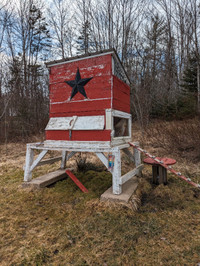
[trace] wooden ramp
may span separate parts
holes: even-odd
[[[63,178],[67,178],[66,170],[60,169],[59,170],[46,174],[37,178],[33,179],[32,180],[28,182],[24,182],[22,185],[23,188],[27,187],[42,188],[46,187],[56,182],[65,179]]]

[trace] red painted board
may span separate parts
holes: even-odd
[[[50,117],[63,117],[78,116],[90,116],[105,115],[105,110],[95,110],[93,111],[82,111],[70,112],[64,113],[66,112],[60,113],[50,113]]]
[[[113,76],[113,109],[125,112],[130,113],[130,87],[125,83],[115,76]]]
[[[156,157],[157,159],[161,161],[166,165],[172,165],[176,163],[176,160],[171,158],[163,157],[165,158],[160,157]],[[143,161],[144,163],[154,165],[158,165],[160,164],[153,159],[148,157],[149,158],[145,158]]]
[[[86,94],[89,99],[106,98],[111,97],[111,79],[110,75],[105,77],[100,78],[102,79],[98,79],[95,77],[88,83],[84,86]],[[75,95],[71,101],[70,100],[72,89],[68,84],[64,83],[58,83],[56,84],[50,85],[50,101],[53,102],[58,102],[67,101],[67,100],[71,102],[78,100],[84,100],[85,98],[82,94],[78,93]]]
[[[73,181],[81,190],[82,192],[87,193],[88,193],[88,191],[84,186],[76,177],[70,170],[66,170],[66,173]]]
[[[86,112],[100,110],[104,110],[110,108],[111,108],[111,99],[107,99],[103,100],[99,99],[100,100],[94,100],[77,101],[68,101],[64,103],[56,104],[50,104],[50,113],[60,113],[81,112]]]
[[[59,140],[83,141],[111,141],[111,131],[109,130],[90,130],[86,131],[80,130],[81,131],[72,130],[71,135],[71,139],[69,139],[69,131],[61,130],[46,130],[46,139],[49,140]]]
[[[125,102],[119,99],[113,99],[113,109],[116,110],[122,111],[128,113],[130,113],[130,103],[129,101]]]
[[[130,95],[130,86],[121,80],[117,77],[113,75],[113,84],[114,92],[115,94],[115,89],[119,90],[120,88],[120,91],[129,95]]]
[[[105,74],[107,75],[111,75],[111,54],[109,55],[100,56],[98,57],[85,59],[72,62],[68,62],[58,65],[53,66],[51,67],[50,76],[50,83],[59,82],[66,80],[73,80],[76,74],[77,68],[78,67],[79,67],[81,78],[87,78],[91,76],[101,76]]]

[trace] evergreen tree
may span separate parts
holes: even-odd
[[[91,36],[90,31],[90,23],[87,19],[82,25],[82,26],[79,37],[78,36],[77,45],[77,54],[86,54],[90,52],[91,41],[90,40]]]
[[[183,74],[183,78],[181,87],[184,88],[185,92],[191,92],[193,93],[197,92],[197,60],[195,56],[193,55],[189,57],[188,64]]]

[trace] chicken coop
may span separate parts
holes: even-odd
[[[113,194],[121,194],[122,190],[122,185],[134,175],[138,174],[140,170],[140,153],[135,149],[132,154],[128,149],[130,147],[129,143],[132,139],[131,134],[131,130],[132,120],[130,110],[130,81],[114,49],[77,57],[48,62],[46,65],[49,70],[49,95],[50,101],[49,116],[49,120],[45,130],[46,140],[42,143],[37,143],[27,144],[26,164],[25,168],[24,181],[29,182],[34,168],[42,163],[43,158],[49,150],[59,150],[62,152],[61,161],[61,168],[65,169],[66,161],[78,152],[93,152],[112,173],[113,179]],[[123,151],[131,157],[135,162],[136,168],[121,177],[121,151]],[[36,148],[42,151],[34,161],[34,151]],[[109,166],[109,158],[112,158],[112,165]]]

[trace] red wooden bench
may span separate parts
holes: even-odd
[[[152,165],[152,170],[153,184],[167,184],[167,169],[163,167],[159,164],[154,161],[153,159],[149,158],[145,158],[143,161],[144,163]],[[165,158],[157,157],[156,158],[161,161],[166,165],[172,165],[176,163],[176,160],[174,159],[163,157]]]

